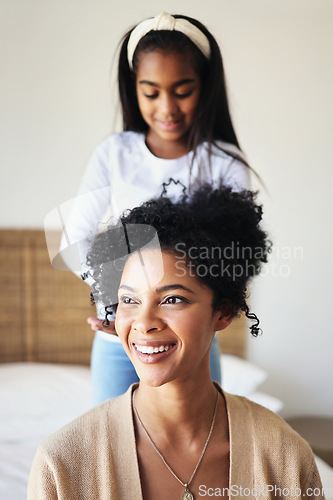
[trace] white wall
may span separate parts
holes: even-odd
[[[230,99],[238,135],[251,163],[267,184],[268,193],[262,192],[261,199],[265,205],[265,218],[276,246],[270,263],[252,290],[252,307],[260,316],[265,333],[262,337],[249,341],[249,358],[268,370],[269,378],[263,389],[286,401],[285,415],[306,414],[333,415],[332,324],[330,314],[332,273],[330,260],[332,240],[331,219],[333,201],[330,195],[333,173],[331,156],[333,67],[332,55],[333,32],[332,28],[333,5],[330,0],[251,0],[206,0],[204,12],[199,2],[184,0],[179,11],[179,2],[154,0],[118,4],[114,1],[62,0],[32,0],[28,2],[1,0],[0,50],[5,53],[1,59],[1,109],[0,194],[1,200],[0,227],[41,228],[45,214],[59,204],[74,196],[87,159],[94,146],[114,128],[116,95],[114,78],[110,76],[111,61],[119,38],[130,25],[162,10],[185,13],[202,20],[219,40],[224,56],[230,90]]]

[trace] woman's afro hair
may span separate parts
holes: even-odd
[[[118,267],[118,275],[110,264],[120,257],[119,248],[128,249],[127,254],[143,247],[157,231],[159,243],[162,250],[175,253],[184,257],[186,264],[193,269],[198,280],[213,291],[213,309],[217,309],[225,307],[229,314],[236,317],[242,311],[255,322],[250,327],[252,335],[257,336],[260,332],[259,321],[256,315],[250,312],[246,301],[248,281],[260,271],[261,265],[266,262],[271,245],[266,233],[261,227],[262,207],[256,204],[256,193],[248,190],[237,192],[228,187],[220,186],[216,187],[206,184],[195,191],[190,197],[184,196],[176,203],[164,196],[150,200],[131,210],[124,212],[121,218],[121,226],[111,226],[104,232],[97,235],[92,244],[91,250],[87,257],[87,264],[90,266],[94,284],[92,288],[94,298],[106,304],[112,304],[108,283],[121,278]],[[132,231],[126,231],[129,226]]]

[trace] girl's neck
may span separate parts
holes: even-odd
[[[175,141],[171,141],[163,140],[155,135],[148,131],[145,141],[148,148],[155,157],[166,159],[176,159],[186,155],[189,151],[186,139]]]

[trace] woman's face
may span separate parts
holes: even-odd
[[[209,351],[215,331],[224,328],[220,311],[213,311],[212,305],[213,297],[212,290],[198,281],[189,271],[185,263],[174,254],[152,250],[145,250],[142,252],[133,254],[126,263],[119,288],[119,302],[116,318],[116,329],[126,351],[134,365],[141,381],[156,387],[175,380],[199,376],[209,373]]]
[[[147,138],[147,144],[152,143],[163,148],[168,144],[170,146],[176,142],[186,142],[187,134],[193,122],[196,109],[200,98],[201,86],[200,77],[193,67],[192,58],[186,53],[181,53],[158,51],[148,52],[139,55],[138,67],[136,77],[136,88],[139,108],[143,118],[149,127]]]

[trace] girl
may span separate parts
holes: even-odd
[[[109,136],[93,153],[81,184],[80,195],[88,192],[89,196],[79,196],[66,227],[66,239],[72,242],[78,242],[95,233],[109,205],[113,216],[119,216],[124,209],[133,207],[148,199],[161,193],[163,185],[172,177],[179,182],[167,190],[176,199],[181,192],[180,186],[187,186],[190,191],[204,182],[214,183],[217,179],[236,190],[248,186],[249,170],[240,150],[229,112],[221,54],[215,39],[201,23],[188,17],[163,13],[156,17],[143,21],[125,35],[120,49],[118,77],[124,132]],[[98,330],[94,341],[91,362],[95,404],[122,393],[138,378],[115,333],[113,319],[110,314],[110,328],[103,328],[104,307],[100,305],[98,312],[99,318],[87,318],[93,329]],[[211,354],[211,366],[213,379],[220,382],[220,360],[217,339],[214,339]]]
[[[280,417],[242,397],[226,394],[212,381],[209,366],[209,352],[215,331],[226,328],[241,309],[256,322],[251,326],[254,334],[258,334],[258,321],[255,315],[248,312],[246,289],[249,279],[259,272],[261,263],[266,261],[269,244],[265,232],[260,228],[261,207],[256,206],[252,192],[235,193],[229,188],[214,189],[205,185],[189,199],[173,205],[168,199],[158,199],[146,203],[123,216],[120,225],[98,235],[87,258],[93,273],[95,297],[110,304],[114,289],[118,287],[116,328],[124,348],[136,369],[140,382],[130,387],[126,394],[99,405],[46,440],[39,448],[33,464],[29,485],[28,500],[72,499],[191,500],[203,497],[274,498],[323,498],[321,484],[310,447]],[[236,244],[239,251],[232,254],[229,250]],[[135,249],[128,257],[126,248]]]

